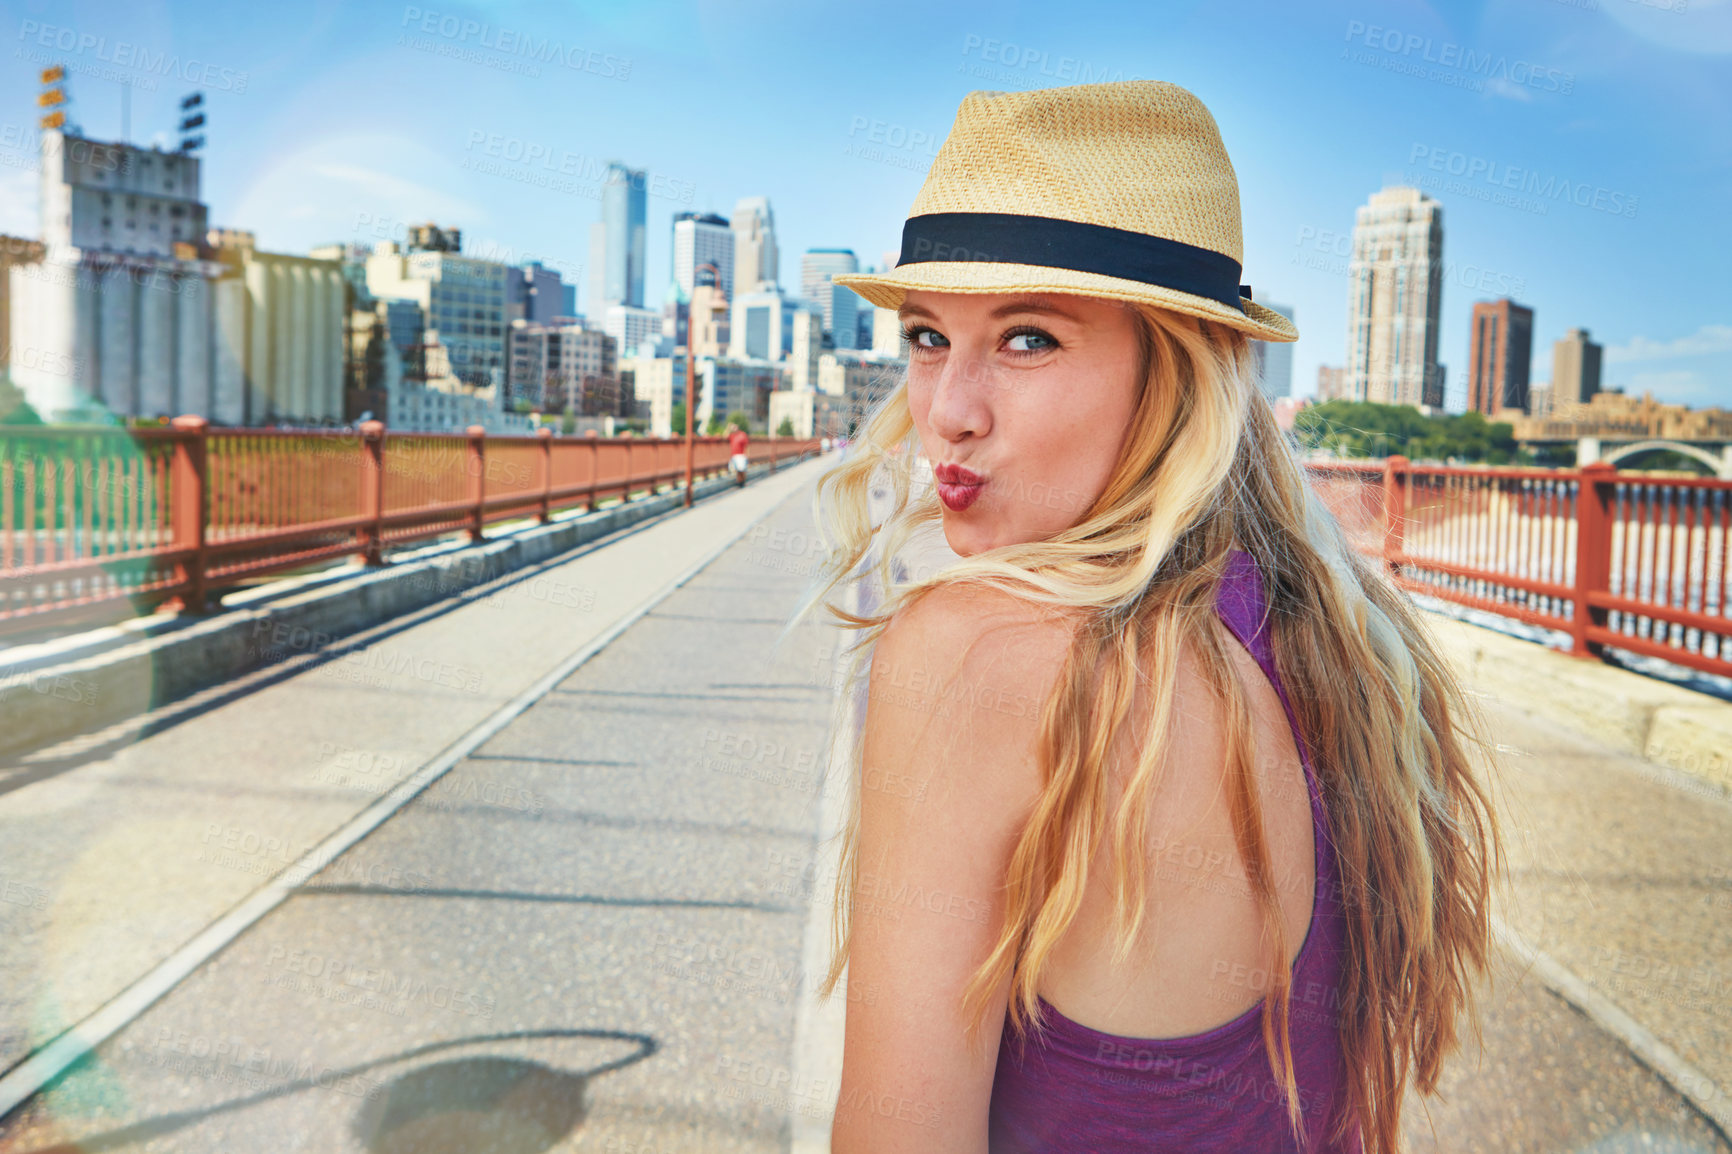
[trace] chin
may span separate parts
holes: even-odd
[[[946,511],[943,518],[943,530],[946,542],[954,553],[961,557],[969,557],[989,550],[997,545],[989,528],[980,524],[963,521],[959,516]]]

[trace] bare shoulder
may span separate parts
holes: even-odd
[[[911,699],[918,698],[934,707],[983,706],[992,712],[1017,717],[1035,715],[1063,665],[1076,627],[1076,615],[1040,605],[1002,590],[971,582],[955,582],[938,587],[895,615],[880,638],[872,660],[873,689],[893,688]]]
[[[1016,596],[960,582],[936,588],[895,614],[873,651],[861,765],[855,878],[850,906],[849,990],[840,1099],[916,1103],[907,1113],[934,1120],[915,1130],[881,1112],[837,1109],[835,1149],[982,1150],[1008,984],[991,991],[977,1021],[964,1011],[965,991],[999,939],[1003,923],[1003,884],[1011,857],[1040,788],[1036,742],[1045,697],[1062,666],[1072,631],[1065,619]]]

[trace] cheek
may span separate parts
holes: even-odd
[[[1082,375],[1066,389],[1070,400],[1064,406],[1029,415],[1030,434],[1022,438],[1028,447],[1025,458],[1063,498],[1062,511],[1074,519],[1079,519],[1106,487],[1117,466],[1135,409],[1135,395],[1128,383],[1121,388],[1092,388],[1088,375]]]
[[[930,415],[932,400],[932,389],[917,378],[914,370],[910,370],[906,391],[907,405],[912,423],[923,450],[928,456],[942,452],[942,438],[935,436],[931,430]]]

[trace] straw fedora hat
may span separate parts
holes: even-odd
[[[897,266],[883,273],[839,275],[833,280],[884,308],[899,308],[907,291],[1069,294],[1147,303],[1236,328],[1265,341],[1295,341],[1298,331],[1284,316],[1250,300],[1250,288],[1242,285],[1242,234],[1237,179],[1212,115],[1192,93],[1170,83],[1142,80],[1005,93],[978,90],[967,95],[909,213]]]

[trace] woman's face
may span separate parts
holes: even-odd
[[[915,428],[934,469],[947,541],[956,554],[968,556],[996,547],[1045,539],[1078,523],[1104,490],[1116,466],[1137,400],[1140,347],[1138,321],[1133,306],[1110,300],[1054,294],[983,295],[909,291],[898,315],[909,338],[908,400]]]

